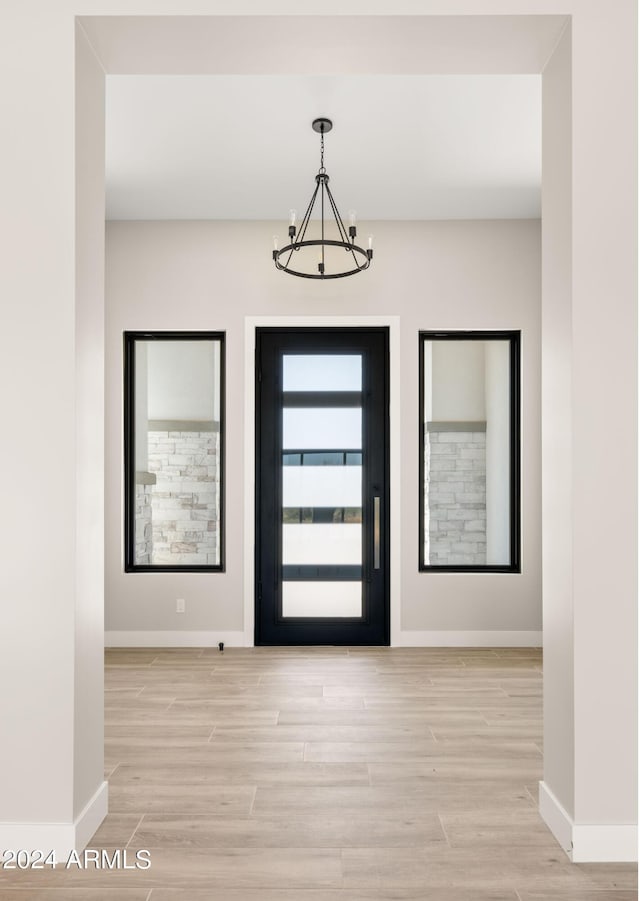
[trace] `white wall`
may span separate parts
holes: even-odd
[[[510,376],[509,343],[505,341],[486,341],[485,346],[485,361],[484,380],[486,404],[486,522],[487,564],[504,564],[510,560],[510,405]]]
[[[423,347],[423,403],[424,407],[423,411],[423,420],[425,424],[433,420],[433,342],[429,341],[425,341]]]
[[[5,221],[3,233],[12,251],[3,254],[2,276],[3,352],[0,356],[3,387],[3,416],[21,442],[7,442],[3,450],[3,467],[12,474],[3,491],[6,515],[0,524],[4,560],[0,572],[0,596],[4,599],[0,662],[0,684],[6,687],[2,717],[2,765],[0,769],[1,819],[6,822],[70,822],[73,814],[73,750],[75,623],[75,466],[74,235],[73,104],[61,108],[43,103],[44,81],[29,71],[20,42],[12,44],[11,29],[0,28],[0,59],[9,70],[20,74],[20,109],[38,110],[29,127],[4,123],[13,140],[3,151],[7,154],[2,187],[2,212],[13,210],[12,221]],[[68,91],[72,94],[74,50],[72,33],[65,39],[60,25],[54,37],[64,48]],[[56,208],[56,227],[67,236],[63,254],[50,237],[51,225],[43,210]],[[35,148],[49,144],[47,153],[37,167],[31,163],[23,181],[16,176],[22,161],[34,159]],[[36,507],[40,534],[47,534],[34,559],[33,545],[23,537],[32,533]],[[49,441],[48,468],[56,477],[47,479],[42,472],[42,435],[56,436]],[[47,133],[63,129],[70,137],[65,144],[47,141]],[[8,110],[17,103],[14,96],[16,79],[12,78],[12,93],[2,108]],[[24,22],[15,24],[12,38],[23,35]],[[36,305],[48,293],[48,304]],[[59,195],[69,198],[62,206]]]
[[[434,421],[484,421],[486,417],[485,408],[485,350],[483,341],[435,341],[431,343],[432,370],[431,374],[432,396],[432,417]]]
[[[104,365],[105,323],[104,282],[105,255],[102,224],[104,220],[104,133],[105,123],[104,73],[82,31],[78,29],[76,48],[76,236],[75,373],[76,395],[76,581],[75,586],[74,755],[70,763],[74,776],[74,799],[73,812],[75,823],[89,804],[88,823],[76,827],[78,844],[89,839],[106,810],[106,784],[104,780],[104,728],[103,703],[104,669],[101,649],[103,645],[104,575],[104,428],[105,382]]]
[[[541,628],[539,398],[539,223],[534,221],[463,223],[375,223],[378,252],[370,271],[337,283],[312,283],[275,272],[270,254],[271,235],[282,223],[206,223],[202,222],[108,223],[107,236],[107,453],[106,628],[110,631],[149,630],[243,630],[243,455],[252,437],[244,434],[244,317],[272,315],[401,315],[401,393],[402,627],[406,630],[465,630],[536,631]],[[418,573],[418,333],[419,329],[523,329],[523,472],[523,513],[524,567],[522,575]],[[222,574],[122,573],[122,331],[137,329],[211,329],[227,331],[227,391],[226,572]],[[175,597],[186,598],[186,615],[175,615]],[[251,268],[242,264],[248,255],[255,262]]]
[[[0,24],[1,91],[5,133],[0,190],[0,232],[5,250],[0,268],[3,348],[0,361],[5,429],[15,440],[3,442],[3,469],[12,475],[4,480],[1,538],[0,596],[4,605],[0,633],[0,682],[3,692],[0,750],[0,848],[47,848],[62,853],[84,846],[107,811],[103,763],[103,604],[104,252],[103,74],[81,33],[77,44],[73,18],[45,15],[35,23],[33,12],[17,4]],[[76,110],[81,124],[73,129]]]
[[[607,4],[598,7],[598,15],[576,24],[572,32],[572,258],[572,321],[573,585],[574,607],[575,820],[577,829],[594,824],[637,822],[638,603],[637,364],[638,307],[637,264],[638,241],[637,4],[620,4],[627,18],[613,16]],[[610,51],[605,82],[592,63],[605,44]],[[594,411],[603,411],[616,430],[614,447],[606,429],[596,427]],[[625,847],[632,845],[637,856],[637,838],[627,829]],[[592,849],[587,841],[579,844],[583,859],[590,859]],[[609,166],[605,161],[610,147],[616,147],[615,161]],[[601,262],[591,268],[580,264],[587,258]],[[588,143],[593,149],[592,155],[578,152]],[[612,841],[624,855],[623,843]],[[600,359],[594,367],[595,348]],[[594,217],[601,229],[593,229]]]
[[[542,308],[543,536],[545,670],[544,715],[545,743],[544,777],[540,797],[541,813],[574,861],[637,860],[637,534],[637,270],[637,70],[631,60],[637,49],[637,6],[632,4],[616,7],[619,17],[607,6],[594,7],[587,20],[577,18],[565,32],[543,74],[543,303]],[[616,147],[616,160],[607,165],[607,149]]]
[[[148,342],[137,341],[135,351],[135,398],[134,402],[135,440],[134,444],[135,454],[135,467],[137,472],[146,472],[149,466],[148,451],[148,410],[149,402],[148,395],[149,391],[148,380]]]
[[[544,473],[542,502],[543,518],[543,586],[545,642],[544,733],[557,739],[545,748],[544,773],[546,782],[570,816],[574,816],[574,735],[573,568],[572,399],[572,346],[571,323],[572,301],[571,265],[571,33],[568,29],[543,75],[543,213],[545,217],[542,322],[544,341],[542,349],[542,402],[544,414],[542,441]]]
[[[148,371],[148,418],[154,420],[182,420],[211,421],[219,417],[218,391],[214,389],[219,385],[219,342],[193,341],[187,343],[172,341],[137,342],[137,345],[146,344]]]

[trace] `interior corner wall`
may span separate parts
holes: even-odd
[[[542,290],[542,428],[543,618],[545,634],[544,731],[549,740],[545,744],[544,781],[571,818],[574,814],[574,762],[573,561],[572,402],[571,163],[571,30],[567,28],[543,74],[543,213],[542,246],[543,261]]]
[[[400,316],[401,360],[399,427],[401,431],[401,620],[406,644],[432,633],[519,632],[540,636],[541,625],[540,517],[540,222],[522,221],[376,222],[374,229],[379,248],[373,265],[367,273],[337,282],[315,283],[277,273],[270,256],[270,238],[282,224],[265,222],[109,222],[107,228],[106,299],[106,633],[164,633],[239,632],[243,631],[244,449],[254,436],[244,434],[244,321],[246,316]],[[523,416],[523,573],[442,574],[418,572],[418,332],[422,329],[521,329],[523,354]],[[221,330],[226,332],[226,571],[222,573],[123,573],[122,396],[122,333],[126,330],[164,330]],[[177,597],[186,600],[186,614],[175,614]]]
[[[104,246],[105,188],[105,75],[82,30],[76,27],[76,192],[76,288],[75,327],[76,435],[76,579],[74,701],[74,821],[87,816],[87,822],[81,824],[78,845],[89,838],[106,812],[106,784],[104,780],[104,725],[103,704],[104,674],[103,655],[104,635]]]
[[[543,608],[545,652],[544,723],[544,780],[541,784],[540,812],[574,862],[637,860],[637,308],[637,3],[592,4],[588,16],[573,16],[543,74],[542,322]],[[604,162],[611,147],[616,153],[615,165]]]

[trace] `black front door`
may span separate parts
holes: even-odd
[[[389,641],[389,501],[388,330],[384,328],[356,329],[307,329],[257,329],[256,347],[256,644],[270,645],[305,644],[387,645]]]

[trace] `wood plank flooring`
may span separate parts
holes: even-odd
[[[140,848],[151,851],[151,869],[104,870],[0,871],[0,901],[354,901],[633,901],[638,897],[635,865],[575,865],[570,863],[537,814],[537,784],[542,775],[541,654],[531,649],[256,648],[219,650],[215,649],[113,649],[106,653],[106,771],[110,786],[110,813],[89,847],[127,850],[131,862]]]

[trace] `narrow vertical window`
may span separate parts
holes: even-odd
[[[420,332],[420,570],[520,572],[520,332]]]
[[[222,571],[224,567],[223,519],[224,437],[224,334],[209,332],[126,332],[124,338],[125,366],[125,571]]]

